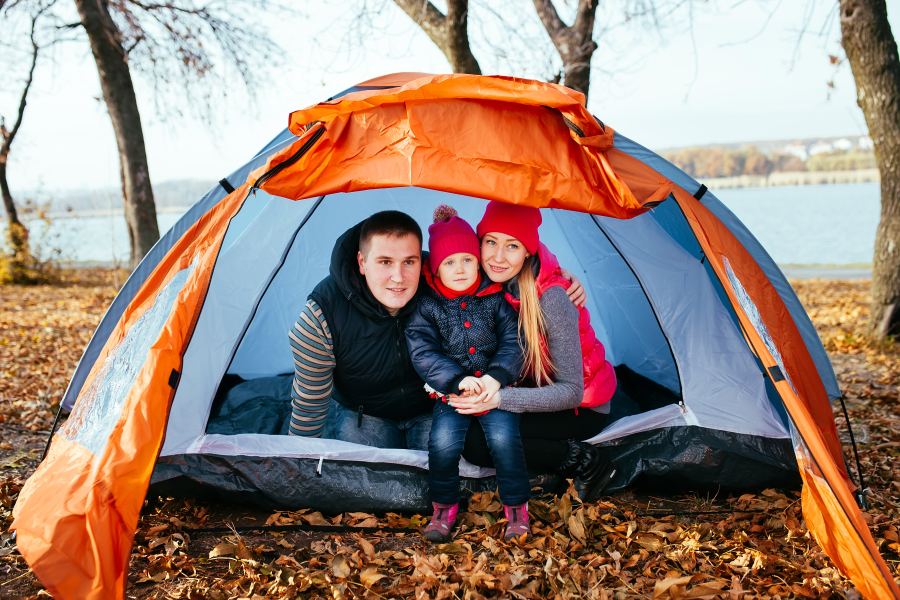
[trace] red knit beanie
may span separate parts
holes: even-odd
[[[436,274],[439,266],[448,256],[462,252],[473,254],[480,261],[480,247],[478,239],[470,225],[464,220],[459,218],[456,210],[449,206],[442,204],[434,210],[434,224],[428,227],[429,237],[429,261],[432,273]]]
[[[484,215],[477,227],[477,233],[479,240],[487,233],[496,232],[505,234],[519,240],[532,255],[536,254],[540,242],[538,232],[538,226],[543,222],[539,209],[491,201],[488,205]]]

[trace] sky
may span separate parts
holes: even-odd
[[[691,4],[693,11],[661,16],[658,30],[636,17],[624,22],[621,9],[599,15],[588,109],[616,130],[651,149],[741,141],[863,135],[867,132],[848,63],[833,67],[828,55],[842,55],[836,2],[824,0],[710,0]],[[212,93],[221,98],[212,117],[200,118],[187,91],[155,98],[151,80],[134,76],[153,182],[188,179],[216,181],[247,161],[286,125],[289,113],[320,101],[359,82],[382,74],[405,71],[447,73],[450,67],[441,53],[408,17],[388,0],[307,0],[295,15],[263,15],[259,21],[281,47],[282,65],[255,83],[253,100],[237,84],[221,86]],[[13,194],[60,194],[118,187],[119,167],[114,134],[101,95],[96,67],[86,41],[74,41],[55,48],[39,65],[21,129],[12,148],[8,176]],[[549,40],[536,23],[529,0],[470,1],[470,32],[483,73],[545,78],[553,74],[547,65],[553,55]],[[0,58],[0,112],[10,124],[17,107],[23,63],[7,50]],[[362,25],[351,18],[364,3],[378,12]],[[505,14],[517,33],[498,27],[487,7]],[[889,16],[900,15],[900,0],[887,0]],[[160,103],[186,113],[181,118],[156,108]],[[486,41],[512,49],[500,58]],[[556,1],[562,12],[575,2]],[[516,43],[509,36],[526,38]]]

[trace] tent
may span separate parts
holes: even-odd
[[[544,216],[540,237],[587,286],[593,325],[613,361],[669,390],[677,403],[640,407],[590,441],[606,445],[622,468],[616,488],[636,481],[724,488],[786,484],[802,477],[804,516],[820,544],[867,598],[900,597],[855,502],[829,403],[841,395],[827,356],[801,304],[771,258],[736,217],[701,184],[591,115],[581,94],[558,85],[514,78],[406,73],[369,80],[330,100],[291,114],[288,129],[198,201],[146,256],[109,308],[80,361],[62,404],[73,412],[53,438],[47,457],[22,491],[14,512],[19,550],[56,598],[122,598],[134,531],[148,486],[161,493],[214,497],[274,507],[309,506],[339,510],[425,509],[427,453],[371,448],[338,441],[277,436],[292,362],[286,334],[313,286],[326,274],[333,242],[341,233],[374,211],[397,207],[426,224],[435,205],[449,202],[474,223],[489,200],[540,207]],[[460,468],[469,489],[492,486],[491,471],[463,463]]]

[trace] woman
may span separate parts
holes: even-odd
[[[526,355],[525,379],[516,387],[508,387],[486,398],[451,396],[450,404],[464,415],[497,408],[520,414],[520,430],[529,470],[545,473],[554,471],[571,478],[583,502],[593,501],[615,476],[616,468],[597,447],[581,442],[600,433],[606,424],[616,385],[615,370],[605,358],[605,350],[593,333],[586,308],[577,306],[568,297],[567,290],[572,284],[562,277],[556,257],[539,241],[538,231],[542,218],[538,209],[490,202],[477,230],[481,243],[482,268],[491,280],[504,286],[507,300],[519,311],[519,336]],[[493,466],[482,430],[474,424],[469,429],[464,456],[469,461],[482,466]]]

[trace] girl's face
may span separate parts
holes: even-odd
[[[525,260],[529,255],[523,244],[517,239],[498,232],[491,232],[484,235],[481,242],[481,260],[483,268],[493,282],[502,283],[507,281],[518,275]]]
[[[477,257],[469,253],[455,253],[445,258],[443,262],[438,266],[437,274],[442,284],[453,291],[463,291],[469,288],[476,282],[478,275],[478,261]]]

